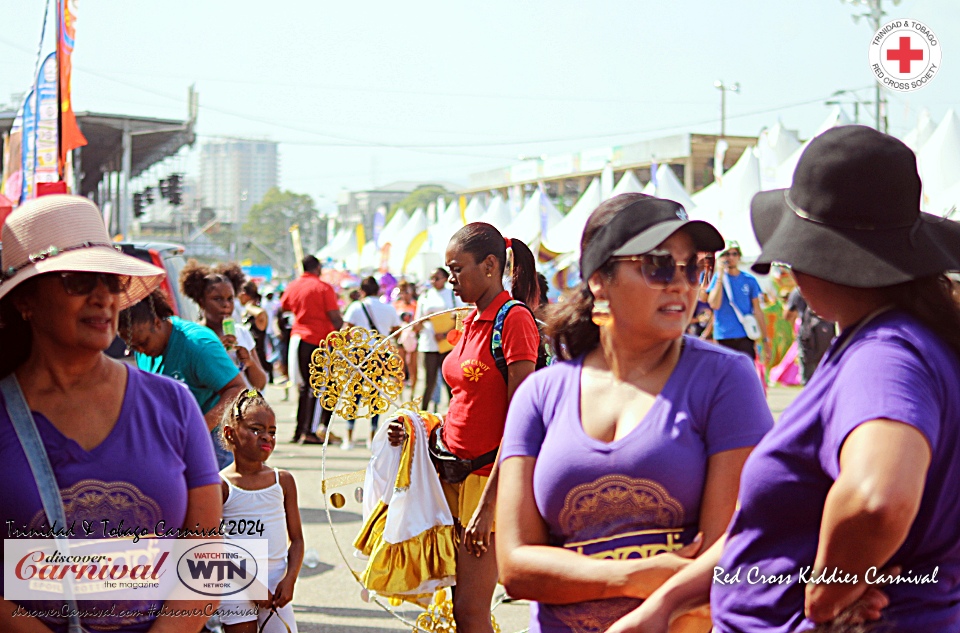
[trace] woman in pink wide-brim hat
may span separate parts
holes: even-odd
[[[52,194],[26,203],[10,214],[3,227],[0,260],[0,458],[5,477],[0,496],[5,520],[21,534],[42,533],[74,524],[95,526],[91,537],[104,537],[96,529],[105,524],[155,533],[160,522],[167,529],[216,527],[221,515],[219,483],[213,449],[199,409],[188,391],[170,378],[148,374],[102,353],[116,337],[119,311],[143,298],[161,283],[165,271],[118,252],[110,239],[97,206],[84,197]],[[136,600],[84,600],[84,610],[104,614],[81,619],[58,615],[65,604],[61,595],[34,592],[38,600],[0,600],[0,630],[21,630],[25,626],[58,632],[117,630],[141,632],[156,629],[161,600],[139,593]],[[178,618],[171,630],[199,630],[206,617]],[[18,606],[48,614],[37,618],[11,617]],[[176,604],[176,609],[202,607],[210,600]],[[0,595],[10,596],[13,588],[6,587]],[[68,601],[67,613],[77,606]]]

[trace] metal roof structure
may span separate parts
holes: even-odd
[[[154,164],[176,154],[183,147],[195,142],[194,119],[186,121],[140,117],[116,114],[80,112],[75,114],[80,128],[89,143],[78,150],[79,158],[75,163],[79,184],[73,191],[81,195],[96,194],[100,182],[106,173],[123,171],[123,139],[125,131],[129,131],[131,140],[130,178],[136,177]],[[16,112],[0,112],[0,132],[8,132],[12,126]]]
[[[191,85],[188,94],[188,117],[186,121],[104,113],[80,112],[75,114],[78,125],[87,140],[87,145],[73,151],[73,181],[69,183],[72,192],[92,199],[102,208],[110,202],[110,228],[112,233],[127,235],[133,213],[132,195],[129,182],[153,165],[176,154],[182,147],[192,145],[196,138],[194,130],[198,111],[198,96]],[[0,133],[8,133],[16,117],[16,111],[0,112]]]

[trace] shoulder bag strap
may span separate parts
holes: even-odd
[[[59,524],[61,530],[66,530],[66,519],[61,496],[54,473],[33,417],[15,375],[11,373],[0,381],[0,390],[4,396],[6,410],[26,456],[41,498],[42,503],[51,531]],[[69,618],[69,633],[84,633],[77,613],[77,606],[74,596],[72,582],[68,581],[64,585],[66,601],[71,614]],[[59,536],[54,538],[58,548],[64,555],[68,555],[70,550],[67,538]]]
[[[360,300],[360,304],[363,311],[372,329],[376,330],[378,333],[383,334],[380,330],[378,326],[373,319],[365,304],[363,300]]]
[[[744,316],[735,302],[733,298],[733,293],[729,282],[728,275],[724,273],[722,282],[725,295],[727,296],[729,302],[735,313],[740,324],[745,328],[744,323]]]

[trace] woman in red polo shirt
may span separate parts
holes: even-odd
[[[540,340],[538,329],[530,311],[520,306],[509,309],[503,322],[502,347],[507,369],[507,380],[496,366],[491,347],[495,319],[499,311],[512,296],[503,288],[508,248],[513,254],[513,267],[509,282],[513,298],[536,310],[539,295],[534,256],[524,243],[505,239],[494,226],[484,223],[471,223],[460,230],[451,238],[446,251],[446,263],[454,292],[464,302],[477,307],[465,320],[462,335],[443,363],[443,376],[452,389],[450,406],[442,427],[442,440],[451,453],[462,459],[474,460],[498,450],[503,436],[508,404],[518,385],[535,370]],[[491,601],[498,579],[494,535],[494,521],[498,468],[496,460],[484,460],[487,465],[477,468],[460,484],[444,483],[450,506],[462,532],[458,550],[454,615],[458,633],[492,633],[490,614]],[[402,442],[402,426],[391,432],[391,442]]]

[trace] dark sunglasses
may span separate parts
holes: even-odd
[[[683,268],[684,278],[691,287],[699,287],[711,276],[714,263],[714,258],[707,256],[693,255],[685,262],[677,262],[671,254],[659,254],[650,253],[634,256],[617,256],[610,259],[615,262],[639,262],[643,279],[651,289],[664,289],[673,282],[677,269]]]
[[[130,288],[131,276],[92,272],[60,272],[59,276],[64,290],[68,295],[77,296],[89,295],[93,291],[101,280],[111,294],[120,294],[125,292]]]

